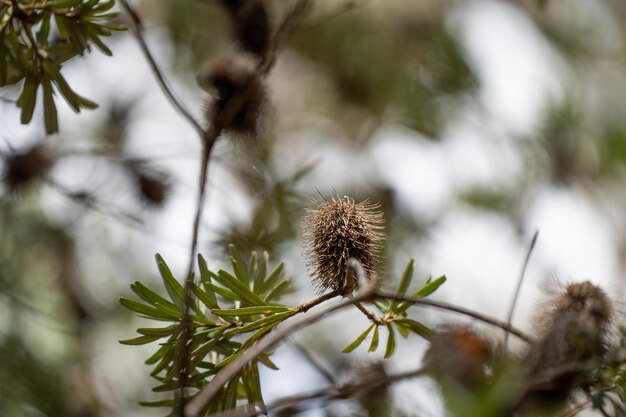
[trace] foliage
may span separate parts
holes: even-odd
[[[146,364],[155,366],[150,375],[161,383],[152,390],[158,392],[174,391],[182,385],[177,375],[184,360],[190,376],[185,385],[197,391],[210,382],[212,377],[256,342],[267,335],[279,324],[304,311],[304,305],[289,307],[277,301],[290,289],[290,281],[285,275],[282,261],[270,271],[268,253],[253,252],[246,263],[234,245],[229,245],[232,273],[222,270],[211,272],[202,256],[197,257],[200,274],[199,283],[187,282],[193,293],[193,298],[187,302],[190,308],[189,323],[192,334],[186,346],[188,357],[181,356],[182,327],[186,324],[184,317],[184,288],[174,277],[163,259],[157,254],[157,264],[169,301],[140,282],[132,283],[131,288],[142,302],[122,297],[119,302],[142,317],[157,321],[173,322],[168,327],[138,328],[140,336],[119,342],[129,345],[140,345],[166,338],[157,351],[146,360]],[[434,335],[434,331],[407,316],[407,310],[415,303],[409,302],[387,302],[383,301],[374,303],[383,315],[380,323],[371,324],[367,330],[345,349],[346,353],[355,350],[374,328],[374,332],[368,352],[374,352],[379,346],[379,325],[388,329],[385,358],[392,356],[396,348],[395,334],[397,330],[404,338],[413,333],[428,339]],[[258,368],[259,363],[271,369],[278,369],[270,358],[271,353],[265,353],[242,369],[240,373],[221,389],[220,393],[207,409],[207,413],[235,408],[239,400],[247,400],[248,404],[264,407]],[[445,276],[434,280],[428,279],[421,288],[413,293],[413,297],[427,297],[446,281]],[[414,261],[410,260],[398,286],[398,294],[404,294],[412,282]],[[146,406],[174,406],[175,399],[142,403]],[[194,392],[186,400],[193,398]]]
[[[111,11],[115,4],[115,0],[44,0],[40,1],[14,0],[3,0],[0,4],[0,87],[16,84],[22,82],[21,92],[16,103],[21,110],[21,122],[26,125],[32,119],[37,99],[37,91],[41,88],[43,98],[45,127],[48,134],[58,132],[58,121],[55,94],[61,94],[72,109],[77,112],[84,108],[93,109],[97,107],[95,103],[76,93],[70,86],[61,72],[63,65],[69,60],[90,50],[93,45],[107,55],[113,54],[101,38],[111,36],[112,31],[124,30],[122,26],[110,23],[118,14]]]

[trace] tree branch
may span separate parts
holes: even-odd
[[[376,291],[371,298],[382,298],[401,301],[407,301],[417,305],[434,307],[435,308],[461,314],[506,330],[526,342],[530,342],[533,340],[530,337],[519,330],[501,321],[468,309],[444,302],[421,298],[414,297],[402,294],[398,294],[381,291]]]
[[[364,378],[361,376],[342,384],[337,384],[308,393],[293,395],[280,398],[267,405],[267,409],[275,412],[285,409],[289,409],[305,402],[319,399],[323,399],[327,402],[335,400],[346,399],[398,382],[402,380],[427,375],[423,368],[416,369],[395,374],[382,376],[376,375]],[[252,417],[264,413],[256,409],[254,405],[248,404],[248,405],[235,409],[209,415],[208,417]]]
[[[507,321],[506,322],[509,327],[511,326],[514,313],[517,301],[519,297],[522,285],[527,267],[534,248],[537,241],[539,231],[537,230],[534,234],[529,245],[522,267],[514,294],[507,317]],[[508,343],[509,335],[509,331],[505,330],[505,335],[503,343],[503,349],[506,350]]]
[[[148,48],[142,33],[141,23],[136,13],[128,3],[127,0],[119,0],[120,5],[127,15],[130,22],[130,29],[137,41],[155,77],[163,92],[173,106],[192,126],[200,136],[204,136],[204,130],[191,114],[175,96],[173,92],[167,83],[153,56]]]

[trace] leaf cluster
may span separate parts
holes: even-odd
[[[269,270],[269,254],[253,252],[246,263],[235,246],[230,245],[232,273],[224,270],[211,271],[203,257],[198,255],[200,282],[188,282],[194,296],[188,301],[189,314],[185,322],[185,289],[176,279],[161,256],[156,256],[157,265],[168,297],[164,297],[139,282],[132,283],[131,288],[141,301],[122,297],[120,301],[122,305],[144,317],[153,320],[173,323],[163,327],[137,329],[140,336],[120,342],[129,345],[140,345],[164,339],[155,353],[145,363],[154,367],[150,375],[160,383],[152,390],[156,392],[168,392],[180,388],[179,371],[181,366],[185,366],[189,376],[184,386],[190,387],[188,401],[223,367],[235,359],[244,351],[285,319],[295,315],[299,311],[276,302],[290,289],[290,280],[285,276],[283,262]],[[247,400],[249,404],[263,404],[259,376],[259,362],[270,369],[278,369],[267,353],[249,364],[223,388],[217,400],[213,402],[207,412],[214,412],[234,408],[238,399]],[[191,335],[184,347],[188,355],[180,356],[183,328],[185,324],[190,325]],[[152,402],[142,402],[146,406],[173,406],[176,399]]]
[[[38,1],[16,0],[0,0],[0,88],[22,82],[21,91],[16,103],[21,110],[21,124],[28,124],[32,119],[37,99],[37,93],[40,88],[43,96],[44,119],[46,131],[49,135],[58,131],[58,120],[55,95],[60,94],[74,111],[79,113],[81,109],[94,109],[98,105],[76,93],[70,86],[61,72],[62,67],[65,62],[90,50],[93,44],[106,55],[112,55],[111,51],[101,39],[112,35],[112,31],[124,30],[122,26],[109,23],[118,13],[110,10],[115,6],[115,0],[42,0]]]
[[[379,346],[379,327],[385,326],[388,332],[388,335],[385,352],[385,358],[392,356],[395,350],[396,344],[396,339],[395,332],[397,331],[402,337],[407,338],[412,332],[429,341],[436,332],[423,324],[415,320],[408,317],[407,311],[414,303],[408,301],[398,302],[400,301],[376,300],[373,303],[382,315],[381,323],[373,323],[351,343],[344,348],[343,352],[350,352],[357,348],[367,337],[374,330],[368,351],[373,352],[377,350]],[[438,289],[446,280],[446,276],[442,276],[434,280],[430,276],[420,288],[410,295],[419,298],[427,297]],[[397,294],[406,294],[413,278],[414,268],[414,259],[411,259],[405,269],[396,291]]]

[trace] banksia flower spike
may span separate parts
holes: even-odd
[[[541,337],[527,352],[524,365],[528,372],[529,388],[522,400],[522,408],[543,407],[558,407],[568,398],[572,391],[583,383],[587,372],[581,368],[591,360],[600,359],[606,352],[607,340],[612,314],[611,301],[602,289],[587,281],[568,285],[563,293],[555,298],[553,310],[547,315],[547,325]]]
[[[382,261],[383,242],[385,238],[384,231],[384,220],[378,204],[371,204],[367,201],[356,203],[350,198],[345,196],[341,198],[333,198],[324,202],[315,209],[311,209],[303,221],[304,236],[309,269],[312,273],[314,282],[320,293],[330,290],[342,290],[347,294],[353,291],[357,285],[356,275],[348,266],[349,258],[355,258],[361,263],[368,279],[379,282],[381,278],[378,269]]]
[[[216,93],[207,103],[206,112],[207,122],[219,129],[225,129],[227,132],[246,137],[255,136],[258,131],[263,110],[268,105],[268,101],[264,84],[255,67],[245,60],[221,59],[211,63],[206,71],[201,77],[201,82]]]
[[[480,388],[486,380],[485,367],[493,356],[493,347],[490,341],[482,337],[469,327],[454,327],[441,332],[434,337],[424,357],[424,367],[434,377],[443,384],[454,383],[467,389]]]

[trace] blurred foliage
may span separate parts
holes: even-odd
[[[88,51],[94,45],[107,55],[113,54],[100,38],[110,36],[112,31],[123,30],[122,26],[111,24],[110,20],[117,16],[117,12],[110,12],[115,5],[115,0],[46,0],[42,1],[14,0],[3,0],[0,4],[0,88],[22,82],[21,94],[17,100],[17,105],[21,110],[21,122],[26,125],[31,121],[37,100],[37,92],[41,86],[43,100],[45,128],[48,135],[59,131],[55,94],[61,94],[72,109],[77,112],[84,108],[90,109],[97,108],[96,104],[73,91],[61,73],[62,65],[69,60]]]
[[[375,0],[367,2],[336,2],[312,1],[302,24],[287,36],[284,47],[333,88],[313,92],[322,104],[304,109],[312,116],[321,116],[344,128],[355,148],[362,145],[356,132],[371,132],[386,124],[402,125],[433,139],[442,139],[459,106],[470,104],[481,92],[477,67],[467,58],[460,35],[451,29],[450,20],[459,2],[424,2]],[[0,415],[83,415],[67,407],[76,394],[66,381],[67,358],[44,358],[55,347],[33,341],[27,332],[30,320],[52,311],[54,315],[43,320],[50,329],[60,324],[72,334],[60,336],[71,354],[88,344],[84,323],[97,327],[101,319],[92,301],[79,288],[89,282],[77,266],[77,233],[92,234],[88,227],[77,231],[45,217],[39,208],[49,203],[39,199],[39,184],[49,182],[49,165],[24,163],[23,157],[33,150],[20,146],[2,153],[4,171],[0,217],[0,306],[7,315],[0,328],[0,352],[11,359],[0,366]],[[528,1],[506,3],[538,28],[543,40],[565,63],[571,94],[546,106],[543,125],[515,146],[524,160],[522,186],[503,187],[479,186],[459,190],[458,200],[482,210],[493,210],[516,219],[525,208],[532,184],[553,184],[568,188],[587,181],[599,190],[609,181],[622,189],[626,175],[626,130],[622,79],[613,75],[624,72],[624,28],[619,26],[616,50],[599,49],[593,26],[581,29],[568,13],[570,7],[585,15],[585,2]],[[75,111],[96,106],[70,88],[73,80],[64,78],[63,66],[88,52],[94,46],[106,54],[112,53],[103,41],[118,27],[112,1],[82,0],[0,0],[0,84],[2,95],[15,93],[23,124],[31,122],[40,93],[46,132],[57,132],[56,101],[60,93]],[[208,238],[219,251],[234,241],[246,260],[246,269],[263,268],[265,250],[277,256],[297,235],[299,213],[307,192],[300,185],[312,168],[306,166],[290,175],[279,175],[271,163],[271,148],[253,164],[236,157],[233,169],[254,203],[249,219]],[[139,11],[147,31],[157,24],[166,28],[175,44],[173,64],[182,74],[197,73],[206,60],[226,51],[238,51],[226,13],[212,0],[141,1]],[[250,276],[238,275],[234,267],[232,272],[206,272],[197,292],[206,302],[198,301],[197,332],[207,331],[195,340],[194,350],[204,348],[214,339],[224,343],[211,361],[199,361],[193,375],[197,387],[246,342],[238,332],[217,337],[211,311],[259,307],[235,292]],[[136,161],[123,152],[131,123],[138,116],[133,103],[112,96],[105,123],[93,129],[98,143],[87,157],[121,159],[119,166],[140,197],[159,204],[170,192],[168,179],[148,161]],[[163,303],[152,298],[141,303],[170,324],[144,330],[133,343],[171,339],[152,365],[162,367],[153,376],[163,391],[176,385],[175,363],[162,359],[174,351],[176,327],[181,311],[172,298]],[[510,369],[493,367],[493,379],[481,392],[483,407],[459,387],[442,388],[450,409],[462,416],[496,415],[509,387]],[[376,190],[373,183],[372,200],[385,202],[385,216],[393,222],[389,241],[396,250],[399,234],[415,241],[427,236],[431,223],[421,223],[399,207],[395,189]],[[591,388],[595,407],[603,405],[616,416],[623,415],[625,369],[609,363],[598,372]],[[369,327],[361,341],[365,350],[392,351],[389,334],[430,336],[429,330],[401,314],[395,316],[392,328]],[[218,407],[258,396],[255,364],[240,379],[225,388]],[[82,189],[65,193],[73,202],[111,214],[107,206],[124,198],[121,194],[96,201],[97,189]],[[626,21],[624,1],[614,0],[596,4],[618,23]],[[295,1],[271,1],[273,23],[279,22]],[[7,174],[12,161],[18,178],[33,178],[15,189]],[[242,328],[265,318],[261,313],[238,317]],[[396,312],[401,305],[381,302],[375,307],[384,315]],[[372,408],[370,415],[383,415],[380,404],[368,405],[365,397],[364,408]],[[290,95],[302,95],[306,86],[290,85]],[[131,218],[145,220],[144,206]],[[65,143],[56,141],[53,148],[63,154]],[[220,308],[212,306],[211,289]],[[223,316],[222,324],[235,322],[227,316]],[[613,347],[615,356],[624,348]],[[53,162],[64,167],[62,158]],[[289,121],[293,114],[280,115]]]

